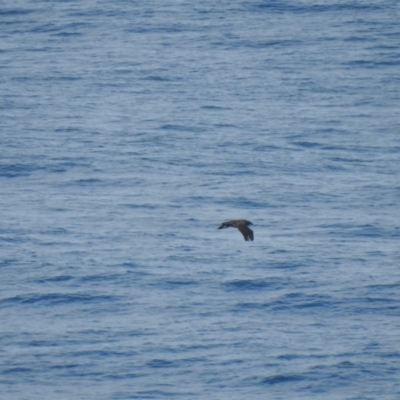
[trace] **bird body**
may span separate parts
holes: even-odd
[[[234,227],[238,229],[242,234],[246,242],[247,241],[253,241],[254,239],[254,234],[253,232],[248,226],[253,224],[251,222],[243,219],[240,219],[236,220],[232,220],[221,223],[220,227],[217,229],[222,229],[230,227]]]

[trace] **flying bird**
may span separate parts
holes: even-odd
[[[234,227],[238,229],[242,234],[244,237],[245,241],[253,241],[254,239],[254,234],[253,232],[248,226],[253,224],[251,222],[246,220],[240,219],[236,220],[232,220],[221,223],[220,227],[217,229],[222,229],[230,227]]]

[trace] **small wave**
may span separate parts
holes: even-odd
[[[82,179],[75,181],[75,184],[83,186],[96,184],[101,183],[102,183],[102,180],[98,179],[93,178],[89,179]]]
[[[270,376],[266,378],[265,378],[260,382],[263,384],[273,385],[276,384],[287,383],[300,381],[305,379],[303,376],[294,374],[292,375],[283,374],[279,374],[277,375]]]
[[[109,301],[114,297],[110,296],[94,296],[83,294],[67,294],[49,293],[51,294],[40,295],[32,294],[22,295],[18,295],[10,298],[6,298],[0,301],[0,304],[13,304],[17,303],[22,304],[38,304],[38,303],[50,305],[51,306],[59,304],[82,303],[86,304],[96,302]]]
[[[13,178],[14,178],[22,176],[27,176],[31,175],[31,173],[42,168],[35,166],[34,166],[30,164],[2,164],[4,165],[0,165],[0,177]]]
[[[51,277],[49,278],[36,280],[36,282],[40,283],[53,282],[65,282],[74,279],[74,277],[69,275],[59,275],[61,276]]]
[[[174,366],[177,365],[173,362],[161,359],[152,359],[148,364],[149,367],[154,368],[169,368]]]
[[[301,142],[294,142],[293,144],[297,146],[307,148],[311,148],[320,147],[321,145],[320,143],[304,141],[299,141]]]
[[[223,285],[229,290],[259,290],[269,288],[277,289],[278,287],[282,287],[282,283],[280,279],[276,281],[272,280],[271,281],[260,279],[253,280],[237,280],[228,282]]]
[[[19,8],[15,8],[13,9],[6,9],[0,10],[0,16],[6,17],[7,16],[20,16],[25,15],[36,12],[38,10],[34,9],[29,9],[23,8],[25,9]]]
[[[189,132],[193,132],[200,133],[205,131],[205,129],[204,128],[189,126],[181,125],[165,124],[167,125],[163,125],[158,129],[172,131]]]

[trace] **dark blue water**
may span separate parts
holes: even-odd
[[[395,400],[400,398],[400,46],[400,4],[396,1],[183,1],[17,1],[3,1],[0,10],[0,393],[1,400],[40,399],[202,399],[219,400],[260,399]],[[222,220],[245,217],[254,223],[255,242],[245,242],[237,229],[217,230]]]

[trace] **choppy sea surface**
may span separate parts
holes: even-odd
[[[398,400],[400,396],[400,5],[397,0],[246,0],[193,2],[181,0],[53,1],[5,0],[0,5],[0,400],[96,399],[319,400]],[[255,242],[245,242],[237,229],[217,230],[223,220],[245,217],[254,223]]]

